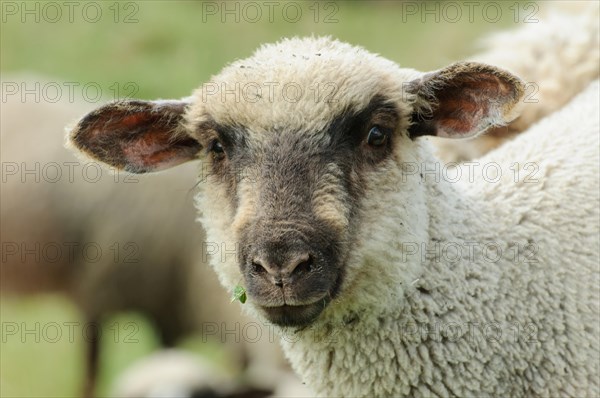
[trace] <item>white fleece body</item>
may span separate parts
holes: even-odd
[[[287,358],[309,388],[321,396],[529,396],[598,395],[599,354],[598,205],[598,83],[571,104],[486,159],[502,166],[502,179],[494,183],[478,178],[461,182],[436,181],[428,170],[434,170],[437,161],[427,140],[407,138],[405,132],[413,98],[403,99],[403,84],[419,76],[416,71],[403,69],[363,50],[324,38],[316,39],[293,39],[261,48],[253,57],[233,63],[194,94],[196,99],[185,116],[190,127],[210,119],[218,123],[243,125],[249,142],[259,143],[269,128],[285,128],[305,132],[318,131],[344,109],[362,109],[374,94],[381,94],[397,102],[402,118],[392,154],[365,175],[358,236],[344,265],[344,277],[338,294],[310,327],[301,331],[279,329]],[[221,244],[222,254],[211,261],[222,283],[230,291],[243,282],[237,251],[236,225],[246,222],[253,209],[253,186],[249,182],[237,188],[241,203],[236,211],[230,207],[225,188],[217,184],[200,184],[196,202],[209,241]],[[337,101],[330,103],[306,98],[298,103],[262,97],[262,101],[237,101],[233,96],[207,95],[211,84],[235,82],[242,86],[275,80],[283,87],[294,82],[305,88],[312,82],[335,82]],[[264,319],[251,297],[243,307],[253,316]],[[538,164],[537,183],[524,182],[532,167],[527,162]],[[512,167],[519,172],[520,183],[514,183]],[[351,80],[338,70],[353,70]]]
[[[386,217],[374,217],[372,224],[363,227],[364,246],[349,265],[366,263],[350,281],[339,298],[324,311],[314,326],[301,332],[283,332],[282,343],[287,356],[304,381],[321,396],[412,396],[598,396],[600,367],[599,176],[599,85],[597,80],[563,109],[544,120],[480,162],[501,164],[503,176],[495,184],[477,176],[474,182],[436,182],[427,176],[415,180],[401,174],[399,167],[387,176],[397,179],[398,190],[373,192],[378,196],[368,199],[374,213],[384,210]],[[416,153],[415,161],[431,165],[436,161],[424,140],[419,140],[403,154]],[[532,169],[523,167],[530,162],[540,167],[531,177],[538,181],[523,181]],[[520,176],[515,184],[514,171],[509,168],[516,162],[521,166]],[[463,254],[457,262],[455,254],[458,246]],[[421,247],[412,255],[415,243]],[[428,255],[422,245],[430,249]]]

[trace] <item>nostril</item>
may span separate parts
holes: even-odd
[[[275,285],[283,278],[289,277],[293,275],[302,275],[310,273],[314,271],[314,260],[313,256],[307,253],[303,253],[295,256],[288,257],[287,261],[277,261],[270,259],[265,259],[261,257],[256,257],[252,258],[248,266],[249,271],[254,275],[263,277],[268,276],[273,278],[272,281]]]
[[[254,259],[251,263],[251,273],[253,273],[255,277],[263,278],[269,281],[273,284],[278,287],[283,287],[283,282],[281,276],[280,270],[277,268],[273,268],[269,267],[268,262],[264,262],[260,259]]]
[[[256,261],[252,261],[251,266],[252,264],[252,271],[257,274],[262,274],[267,272],[267,271],[261,263],[255,260]]]
[[[310,255],[305,255],[299,258],[298,258],[296,262],[291,264],[293,265],[290,268],[290,273],[297,274],[309,273],[313,271],[313,257]]]

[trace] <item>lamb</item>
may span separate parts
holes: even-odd
[[[83,117],[69,133],[70,144],[84,154],[112,166],[134,173],[154,172],[193,160],[201,160],[197,206],[209,240],[237,250],[237,256],[217,257],[211,262],[222,284],[231,292],[240,283],[248,295],[245,311],[278,327],[286,356],[307,385],[320,396],[598,396],[600,312],[598,140],[598,82],[594,83],[566,107],[482,160],[497,173],[465,177],[454,182],[435,173],[437,161],[424,135],[463,139],[516,118],[525,84],[512,74],[490,65],[463,61],[427,74],[404,68],[363,49],[328,38],[292,38],[261,47],[252,57],[230,64],[186,99],[166,101],[120,101],[107,104]],[[326,96],[313,96],[317,88],[334,87]]]
[[[552,2],[541,6],[546,8],[535,23],[525,23],[516,29],[493,34],[482,41],[483,51],[469,60],[499,66],[521,77],[526,82],[526,93],[519,117],[506,125],[493,129],[484,134],[466,142],[440,139],[432,136],[432,141],[437,148],[436,154],[448,162],[452,162],[476,159],[527,129],[539,120],[561,108],[590,83],[600,77],[600,25],[598,21],[600,17],[600,7],[598,2],[571,2],[566,3]]]

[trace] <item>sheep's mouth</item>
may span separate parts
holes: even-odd
[[[285,304],[280,306],[272,307],[260,306],[261,309],[269,321],[278,326],[285,327],[302,327],[307,326],[313,323],[327,306],[330,300],[328,296],[314,303],[306,305],[289,305]]]
[[[261,302],[261,300],[254,300],[255,304],[272,324],[282,327],[301,328],[307,327],[314,323],[321,314],[337,296],[341,287],[342,278],[342,274],[338,273],[333,283],[329,289],[325,289],[318,292],[305,291],[301,294],[295,293],[301,297],[304,297],[306,301],[302,301],[296,302],[284,300],[275,303]],[[312,295],[312,299],[307,298]]]

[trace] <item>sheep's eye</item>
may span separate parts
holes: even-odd
[[[375,147],[384,145],[387,141],[388,135],[382,131],[381,130],[378,126],[373,126],[369,132],[369,133],[367,137],[367,144],[371,146],[375,146]]]
[[[224,150],[222,144],[217,140],[213,140],[210,144],[208,149],[209,151],[214,153],[217,155],[222,155],[224,154]]]

